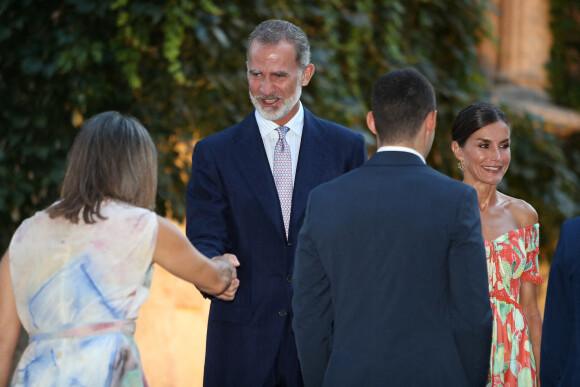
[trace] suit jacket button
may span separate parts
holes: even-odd
[[[281,317],[285,317],[287,313],[285,310],[280,310],[279,312],[279,316]]]
[[[291,283],[293,278],[292,275],[287,275],[286,279],[288,283]]]

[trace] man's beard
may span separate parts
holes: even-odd
[[[301,77],[300,77],[294,93],[287,99],[285,99],[281,96],[275,95],[263,95],[253,96],[250,90],[249,94],[251,101],[254,106],[261,116],[270,121],[276,121],[281,119],[287,115],[294,107],[300,98],[302,86],[301,85]],[[264,107],[259,103],[258,99],[282,99],[283,101],[282,106],[278,107]]]

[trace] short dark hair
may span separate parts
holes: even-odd
[[[452,141],[457,141],[459,146],[463,146],[471,134],[488,125],[501,121],[510,127],[509,120],[503,111],[497,106],[487,102],[482,102],[478,101],[463,108],[458,114],[452,125]]]
[[[372,93],[372,108],[378,139],[383,143],[397,143],[410,140],[416,136],[427,115],[432,111],[436,110],[436,101],[433,86],[423,75],[416,70],[409,68],[391,71],[380,78],[375,82]]]
[[[150,209],[154,208],[157,186],[157,154],[155,146],[148,132],[135,118],[112,111],[98,114],[86,121],[75,139],[67,158],[67,167],[61,193],[61,200],[47,210],[51,218],[62,216],[74,223],[78,222],[81,209],[85,223],[96,223],[95,217],[105,219],[100,213],[101,203],[106,199],[113,199],[125,202],[136,206]]]
[[[300,69],[303,70],[309,65],[311,56],[310,51],[310,45],[307,36],[301,28],[290,22],[282,20],[268,20],[259,24],[253,31],[248,38],[247,51],[247,60],[249,60],[249,51],[251,43],[256,39],[260,44],[277,46],[283,39],[294,44],[295,48],[296,61]]]

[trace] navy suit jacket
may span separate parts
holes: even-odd
[[[563,222],[553,262],[550,269],[543,324],[540,363],[540,375],[542,387],[561,386],[580,386],[580,217]]]
[[[193,155],[192,176],[187,189],[187,213],[186,234],[196,248],[210,258],[227,252],[235,254],[240,262],[238,274],[241,283],[233,302],[212,299],[208,325],[204,381],[206,386],[260,386],[272,368],[282,340],[292,341],[293,352],[278,354],[285,359],[292,357],[298,362],[290,324],[286,320],[292,318],[292,277],[297,234],[303,220],[308,195],[313,188],[361,165],[366,161],[366,148],[363,136],[329,121],[320,119],[304,108],[304,123],[294,187],[288,240],[285,233],[279,198],[253,111],[243,121],[223,131],[206,138],[196,144]]]
[[[492,315],[489,298],[485,253],[476,192],[472,187],[442,175],[424,164],[418,156],[407,152],[388,151],[375,154],[365,165],[313,190],[310,197],[303,226],[299,234],[294,275],[293,324],[305,386],[484,386],[488,374],[492,327]]]

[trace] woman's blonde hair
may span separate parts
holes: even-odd
[[[67,167],[61,193],[61,200],[47,210],[51,218],[62,216],[74,223],[78,223],[80,210],[85,223],[96,223],[96,217],[104,219],[100,212],[102,202],[107,199],[119,200],[143,208],[154,209],[157,189],[157,154],[155,146],[148,132],[138,120],[114,111],[99,113],[86,121],[75,139],[67,158]]]

